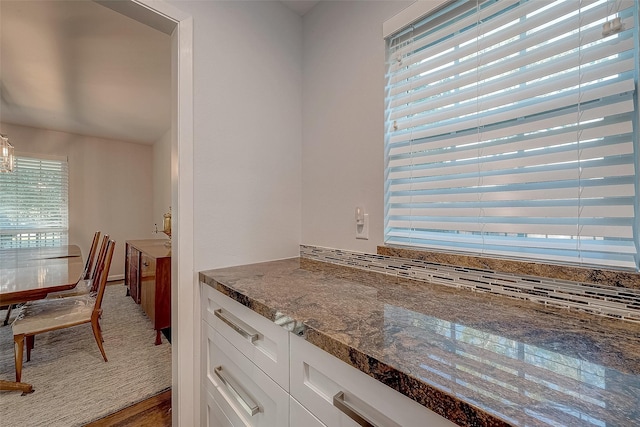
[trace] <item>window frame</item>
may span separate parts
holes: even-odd
[[[634,229],[633,248],[626,248],[626,252],[633,253],[634,260],[633,267],[626,258],[625,263],[616,259],[612,260],[601,260],[585,257],[586,262],[579,257],[567,260],[548,255],[534,254],[530,257],[525,253],[485,250],[484,247],[450,248],[442,249],[447,245],[437,246],[423,245],[404,242],[389,237],[390,223],[390,145],[389,141],[394,122],[390,117],[389,86],[391,65],[392,60],[389,56],[389,41],[391,37],[406,35],[412,26],[422,21],[428,16],[434,14],[445,14],[448,6],[455,2],[435,2],[416,2],[383,24],[383,34],[386,40],[387,56],[387,71],[385,93],[385,203],[384,211],[385,221],[384,241],[386,245],[395,245],[428,250],[439,250],[469,254],[511,259],[569,265],[601,267],[638,271],[638,223],[639,219],[638,198],[638,141],[637,130],[640,125],[640,108],[638,108],[638,65],[635,69],[635,91],[633,101],[635,105],[635,118],[633,144],[634,148],[635,178],[635,201],[632,208],[635,210],[632,228]],[[635,42],[638,42],[638,10],[631,16],[635,20],[634,31]],[[638,48],[636,47],[634,59],[638,59]],[[637,0],[633,4],[637,7]],[[544,241],[538,245],[545,245]]]
[[[67,157],[41,155],[28,153],[16,153],[14,171],[0,174],[0,194],[0,203],[0,248],[10,248],[60,246],[68,244],[69,222],[69,169]],[[30,191],[22,191],[25,185],[30,187]]]

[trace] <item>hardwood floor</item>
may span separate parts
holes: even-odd
[[[171,389],[157,395],[102,419],[86,425],[85,427],[124,427],[128,426],[145,427],[169,427],[172,425],[171,402]]]

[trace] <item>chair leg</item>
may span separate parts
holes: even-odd
[[[5,319],[3,323],[4,326],[7,326],[8,324],[9,319],[12,311],[13,305],[9,305],[7,311],[7,313]]]
[[[34,347],[35,336],[33,335],[29,335],[31,336],[26,336],[26,341],[27,359],[26,357],[27,362],[30,361],[31,351]]]
[[[21,379],[23,356],[24,339],[24,335],[14,335],[15,359],[16,381],[20,383]]]
[[[0,391],[22,391],[22,396],[32,393],[34,391],[32,385],[25,383],[8,381],[4,380],[0,380]]]
[[[99,318],[97,322],[96,322],[98,327],[98,331],[100,332],[101,341],[104,343],[104,339],[102,335],[102,331],[101,326],[99,322]]]
[[[104,349],[103,344],[103,340],[99,323],[99,320],[96,318],[91,321],[94,337],[97,343],[102,355],[105,362],[107,362],[107,358]]]

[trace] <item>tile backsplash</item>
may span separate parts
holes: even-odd
[[[529,275],[506,273],[488,269],[435,263],[431,261],[376,254],[369,254],[337,249],[300,245],[300,256],[303,258],[375,272],[398,277],[444,285],[479,292],[484,292],[533,301],[550,306],[565,308],[628,321],[640,323],[640,290],[636,289]]]

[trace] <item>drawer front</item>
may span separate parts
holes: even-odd
[[[215,329],[284,389],[288,391],[289,387],[289,334],[286,330],[205,284],[202,284],[202,315],[204,320]]]
[[[203,407],[202,421],[201,425],[208,427],[234,427],[230,420],[226,416],[220,407],[216,402],[212,394],[204,388],[200,391],[205,398],[206,403]]]
[[[219,333],[208,325],[203,322],[204,345],[204,387],[212,396],[225,415],[231,422],[235,426],[268,427],[287,427],[289,419],[289,396],[284,390],[241,353]]]
[[[328,427],[357,427],[361,425],[372,425],[382,427],[414,426],[453,427],[453,423],[405,396],[334,357],[297,336],[291,336],[291,395]],[[363,419],[370,424],[357,423],[356,419]]]
[[[147,255],[142,252],[141,259],[141,263],[140,267],[141,271],[141,275],[143,278],[148,277],[155,277],[156,271],[156,259]]]
[[[290,426],[293,427],[326,427],[326,426],[298,402],[294,399],[290,397]]]

